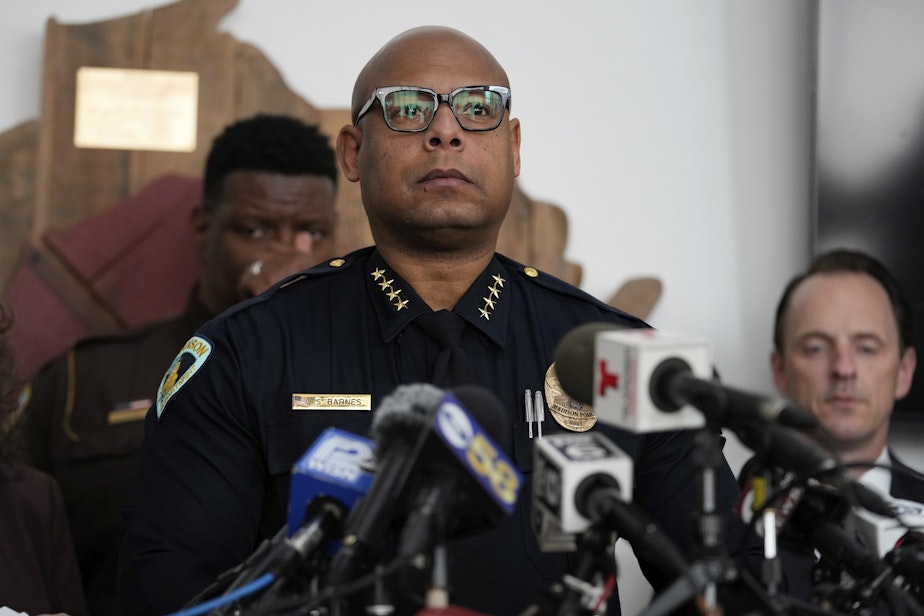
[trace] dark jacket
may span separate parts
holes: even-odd
[[[32,464],[55,477],[61,487],[90,611],[95,616],[115,616],[119,613],[117,598],[117,559],[125,527],[122,512],[126,506],[144,433],[143,417],[151,405],[163,374],[180,347],[210,315],[194,298],[183,315],[124,333],[91,338],[80,342],[43,368],[33,380],[26,410],[26,428]]]
[[[84,616],[88,614],[60,488],[51,476],[29,467],[17,466],[7,470],[0,469],[0,605],[29,614],[46,614],[65,612],[71,616]]]

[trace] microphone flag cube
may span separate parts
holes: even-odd
[[[650,387],[668,387],[667,378],[659,379],[655,373],[657,367],[666,360],[674,358],[682,360],[689,366],[692,376],[711,381],[713,368],[711,343],[704,338],[650,329],[633,329],[602,332],[596,336],[594,371],[594,407],[598,420],[607,425],[638,433],[702,428],[705,424],[705,418],[700,411],[687,403],[676,411],[666,412],[656,407],[650,392]]]

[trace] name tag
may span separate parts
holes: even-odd
[[[144,420],[146,414],[152,403],[151,399],[144,399],[118,403],[116,404],[114,409],[108,412],[107,417],[107,423],[110,425],[116,425],[129,422]]]
[[[321,394],[301,393],[292,395],[292,410],[358,410],[371,411],[371,394]]]

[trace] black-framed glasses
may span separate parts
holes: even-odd
[[[380,103],[387,126],[392,130],[400,132],[421,132],[427,130],[440,104],[447,103],[461,128],[470,131],[488,131],[496,129],[502,121],[505,110],[509,109],[511,93],[509,88],[502,86],[484,85],[457,88],[448,93],[439,93],[426,88],[410,86],[392,86],[376,88],[357,115],[354,125],[369,111],[376,100]]]

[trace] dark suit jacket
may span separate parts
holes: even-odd
[[[891,482],[890,493],[893,497],[900,498],[920,503],[924,503],[924,475],[901,462],[895,454],[895,453],[890,447],[889,452],[893,469]]]

